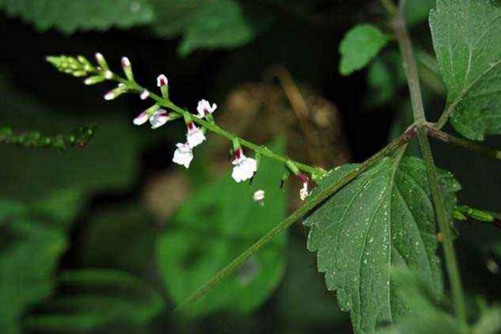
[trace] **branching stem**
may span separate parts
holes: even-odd
[[[398,12],[393,21],[393,25],[397,39],[401,49],[404,67],[406,70],[409,89],[413,109],[414,119],[416,123],[421,151],[426,165],[435,213],[439,229],[443,236],[443,245],[446,267],[451,287],[453,300],[456,316],[463,329],[467,329],[467,320],[464,295],[458,268],[457,261],[450,229],[449,218],[445,207],[444,200],[432,154],[426,129],[427,124],[423,105],[418,72],[414,55],[412,42],[407,29],[405,19],[403,14],[404,4],[403,0]]]
[[[437,129],[433,126],[427,125],[426,129],[429,135],[443,142],[452,144],[484,155],[496,159],[501,160],[501,151],[480,145],[476,143],[463,139],[459,138],[447,133]]]
[[[393,141],[358,167],[348,173],[338,181],[332,184],[314,196],[310,197],[306,203],[287,218],[281,222],[220,271],[210,280],[176,307],[176,311],[182,310],[186,306],[195,302],[206,294],[216,285],[238,269],[241,264],[271,241],[275,237],[290,227],[290,226],[313,210],[322,203],[360,175],[369,169],[386,156],[404,145],[416,135],[416,129],[413,125],[401,136]]]

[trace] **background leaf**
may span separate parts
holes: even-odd
[[[386,321],[395,321],[407,313],[406,307],[395,292],[396,284],[390,278],[390,270],[392,266],[405,266],[420,271],[432,287],[435,294],[440,295],[442,288],[441,271],[436,253],[435,220],[424,164],[419,158],[387,158],[345,187],[305,220],[305,225],[311,227],[307,249],[318,252],[318,271],[325,273],[327,289],[336,291],[340,306],[344,311],[350,311],[353,326],[355,333],[369,333],[374,331],[378,323]],[[449,211],[455,204],[455,191],[459,190],[459,186],[449,173],[441,172],[440,178]],[[341,178],[346,172],[356,167],[347,165],[333,171],[320,182],[319,190]]]
[[[145,24],[151,22],[154,16],[153,11],[147,0],[109,0],[105,1],[97,0],[73,0],[69,1],[61,0],[4,0],[0,2],[0,8],[6,11],[9,16],[19,16],[25,20],[35,25],[38,30],[43,31],[54,28],[68,34],[74,33],[78,30],[105,30],[112,27],[127,28],[136,25]]]
[[[179,50],[182,55],[186,55],[199,48],[211,49],[214,48],[234,48],[248,43],[253,39],[258,27],[267,23],[265,18],[256,25],[245,16],[243,9],[237,0],[214,0],[205,3],[203,7],[196,13],[187,29]]]
[[[53,276],[59,257],[66,248],[66,239],[63,232],[50,226],[45,222],[28,217],[26,209],[17,204],[0,200],[0,321],[0,327],[3,333],[10,334],[20,333],[19,320],[28,307],[48,296],[53,290],[55,283]]]
[[[484,136],[501,134],[501,92],[498,87],[501,79],[501,42],[498,37],[501,33],[501,8],[495,5],[489,0],[472,1],[468,0],[438,0],[436,7],[430,14],[430,21],[433,37],[433,41],[441,72],[448,91],[448,100],[453,111],[452,118],[452,124],[456,130],[466,137],[476,140],[483,140]]]
[[[346,33],[340,45],[339,51],[341,55],[340,70],[341,75],[348,75],[365,67],[380,51],[389,42],[389,37],[381,32],[377,27],[369,24],[361,24],[354,27]]]
[[[260,168],[251,187],[245,184],[237,184],[227,173],[223,178],[198,190],[181,208],[178,214],[168,223],[167,228],[158,243],[158,260],[164,280],[170,294],[178,304],[206,282],[224,266],[285,217],[286,203],[285,193],[279,189],[278,184],[283,171],[283,165],[263,158]],[[201,300],[187,308],[187,313],[201,315],[220,310],[247,313],[263,303],[280,281],[284,268],[284,256],[286,236],[282,234],[261,251],[248,260],[234,276],[223,281]],[[252,195],[258,188],[266,191],[265,206],[252,201]],[[280,152],[284,150],[284,144],[274,145],[273,149]]]
[[[116,322],[132,324],[141,324],[149,321],[163,308],[163,302],[159,294],[139,279],[125,272],[113,270],[99,269],[80,269],[67,272],[61,275],[59,287],[60,293],[52,299],[41,305],[37,313],[33,314],[25,320],[24,325],[31,330],[68,333],[77,332],[87,332]]]

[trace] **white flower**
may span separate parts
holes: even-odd
[[[214,102],[211,107],[210,103],[207,100],[203,99],[198,102],[197,110],[198,114],[199,115],[195,115],[199,118],[204,118],[206,115],[211,114],[217,109],[217,106]]]
[[[144,124],[149,120],[150,116],[150,115],[147,111],[143,111],[143,112],[139,114],[136,118],[134,118],[133,122],[134,124],[139,126]]]
[[[170,120],[169,116],[167,112],[168,111],[162,110],[164,109],[160,109],[154,113],[153,114],[149,119],[151,126],[152,130],[158,128],[162,126]]]
[[[206,138],[203,132],[191,122],[192,123],[188,123],[187,142],[188,145],[192,148],[196,147],[202,143],[206,140]]]
[[[304,202],[309,195],[308,186],[308,182],[304,182],[303,185],[303,186],[300,190],[299,195],[300,193],[300,199]]]
[[[257,190],[253,195],[253,199],[255,202],[259,202],[262,205],[264,205],[265,193],[265,191],[263,190]]]
[[[237,183],[248,180],[252,178],[257,170],[257,161],[251,158],[247,158],[242,152],[239,148],[235,153],[236,158],[233,160],[232,164],[234,165],[232,173],[232,177]]]
[[[162,74],[157,77],[157,86],[160,87],[167,86],[168,84],[168,80],[166,76]]]
[[[177,148],[174,153],[173,159],[172,161],[177,164],[185,166],[185,168],[189,168],[190,164],[193,159],[193,155],[191,147],[187,144],[179,143],[175,145],[177,146]]]

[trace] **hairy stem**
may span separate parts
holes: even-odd
[[[405,144],[416,135],[416,128],[411,126],[403,135],[396,139],[355,169],[348,173],[338,181],[332,184],[314,196],[310,197],[305,205],[298,209],[287,218],[281,222],[215,275],[215,276],[176,307],[177,312],[178,311],[198,300],[210,291],[216,285],[238,269],[241,264],[271,241],[275,237],[290,227],[290,226],[303,217],[327,199],[374,165],[387,155]]]
[[[496,159],[501,160],[501,151],[494,149],[463,139],[454,136],[445,132],[438,130],[432,126],[428,125],[427,124],[426,129],[429,135],[443,142],[452,144],[484,155]]]
[[[446,267],[452,291],[452,297],[457,318],[464,329],[467,329],[467,322],[464,295],[458,268],[456,256],[450,231],[449,218],[447,214],[441,189],[432,154],[426,129],[426,120],[421,92],[418,72],[413,50],[412,42],[409,35],[403,13],[404,5],[405,1],[402,1],[397,15],[395,16],[393,25],[398,42],[400,46],[404,65],[407,74],[407,78],[413,110],[414,118],[417,125],[418,137],[423,157],[427,170],[435,213],[439,229],[443,236],[443,245]]]

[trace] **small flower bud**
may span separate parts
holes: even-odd
[[[88,77],[88,78],[84,80],[84,84],[87,85],[93,85],[104,81],[106,79],[103,76],[99,75],[98,76],[94,76]]]
[[[105,94],[104,99],[108,101],[113,100],[119,96],[125,93],[127,90],[126,86],[122,84],[123,85],[120,85],[116,88],[112,90]]]
[[[167,77],[164,75],[162,74],[157,77],[157,86],[160,87],[161,93],[163,98],[167,100],[169,100],[168,81]]]
[[[101,53],[97,52],[96,54],[95,52],[95,58],[97,62],[102,69],[103,70],[109,70],[109,67],[104,57]]]
[[[105,73],[105,77],[107,80],[111,80],[113,77],[113,73],[111,71],[107,70]]]
[[[260,203],[258,204],[264,205],[265,193],[265,191],[263,190],[257,190],[253,195],[253,199],[254,201]]]
[[[134,81],[134,79],[131,64],[130,60],[126,57],[123,57],[121,61],[122,68],[127,79],[131,81]]]

